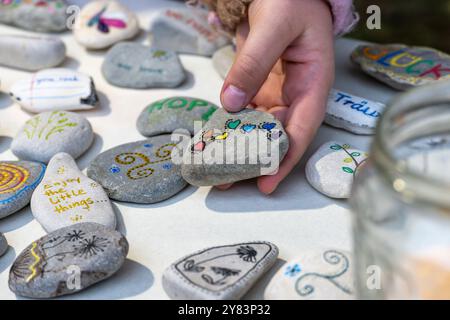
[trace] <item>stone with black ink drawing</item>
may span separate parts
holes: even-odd
[[[219,246],[205,249],[184,257],[173,264],[164,272],[162,281],[163,287],[169,297],[178,300],[237,300],[243,297],[250,289],[276,262],[278,255],[278,248],[272,243],[260,241]]]
[[[76,159],[86,152],[91,146],[94,140],[94,135],[92,127],[89,121],[84,117],[75,113],[66,111],[55,111],[51,112],[45,112],[37,115],[28,120],[20,130],[12,142],[11,146],[12,152],[20,159],[48,163],[53,156],[60,152],[64,152],[69,154]]]
[[[80,72],[64,68],[56,68],[52,69],[45,69],[14,83],[10,89],[10,95],[21,107],[27,111],[34,113],[38,113],[48,111],[54,111],[87,110],[95,108],[98,104],[99,100],[95,87],[93,79],[89,76]]]
[[[10,270],[9,277],[9,289],[17,295],[29,298],[52,298],[76,293],[85,289],[114,275],[124,264],[129,248],[126,238],[118,232],[96,223],[81,223],[59,229],[33,242],[19,254]]]
[[[234,45],[229,45],[222,48],[215,52],[212,58],[213,65],[215,69],[224,80],[231,69],[231,68],[234,62],[236,55],[236,49]]]
[[[178,193],[187,186],[186,181],[182,178],[180,165],[172,161],[172,153],[183,151],[178,149],[177,142],[173,142],[171,135],[160,135],[141,141],[124,144],[108,150],[97,156],[91,163],[87,171],[88,176],[102,185],[110,198],[120,201],[143,204],[149,204],[159,202],[170,198]]]
[[[405,90],[439,81],[444,81],[450,79],[450,56],[447,54],[432,48],[420,47],[409,47],[404,45],[396,44],[382,45],[375,44],[358,46],[353,52],[351,58],[354,63],[360,66],[362,70],[373,77],[398,90]]]
[[[47,232],[52,232],[58,229],[76,224],[82,222],[92,222],[104,225],[111,229],[115,229],[116,225],[116,220],[114,210],[108,197],[101,185],[85,176],[79,169],[73,158],[66,153],[59,153],[52,158],[49,163],[44,177],[39,185],[34,192],[31,201],[31,207],[32,213],[35,218]]]
[[[345,199],[350,197],[353,183],[356,175],[367,159],[369,153],[353,148],[348,144],[332,141],[324,144],[316,151],[308,161],[306,165],[306,177],[309,184],[322,194],[332,198]]]
[[[2,233],[0,231],[0,257],[4,255],[8,249],[8,243],[6,239]]]
[[[230,39],[224,35],[214,30],[208,22],[208,12],[205,10],[193,10],[189,8],[172,8],[161,11],[152,23],[150,28],[151,36],[151,42],[153,47],[165,50],[169,50],[181,53],[200,55],[210,57],[220,48],[230,43]]]
[[[15,213],[27,206],[30,202],[33,192],[43,178],[46,168],[44,164],[34,162],[22,161],[0,161],[0,219]]]
[[[325,123],[334,127],[343,129],[356,134],[367,135],[371,135],[375,133],[376,125],[381,116],[382,112],[384,111],[385,105],[377,102],[375,102],[347,93],[338,90],[332,89],[329,96],[325,120]]]
[[[138,18],[134,13],[118,1],[112,0],[97,0],[90,2],[84,6],[76,18],[74,26],[74,36],[78,43],[89,49],[95,50],[108,48],[118,42],[130,39],[136,36],[140,30]]]
[[[189,97],[170,97],[152,103],[145,108],[140,115],[137,121],[137,130],[143,135],[149,137],[158,135],[171,133],[179,129],[188,130],[191,135],[195,134],[196,121],[200,130],[204,123],[208,121],[217,110],[218,106],[208,101],[202,99]]]
[[[127,42],[122,42],[115,45],[108,52],[102,66],[102,74],[109,83],[119,87],[140,89],[155,88],[175,88],[181,85],[186,79],[186,73],[177,54],[171,51],[161,50],[142,45],[137,43]]]
[[[352,300],[356,299],[354,274],[353,257],[351,253],[345,250],[330,248],[316,248],[318,249],[302,251],[298,258],[292,260],[284,265],[271,280],[264,293],[264,300]]]

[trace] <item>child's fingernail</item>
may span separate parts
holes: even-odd
[[[246,101],[246,93],[240,89],[232,85],[229,85],[224,92],[223,95],[222,103],[225,109],[232,112],[237,112],[241,110],[245,105]]]

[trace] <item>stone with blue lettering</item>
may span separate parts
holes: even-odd
[[[338,90],[332,89],[329,96],[325,120],[325,123],[334,127],[343,129],[356,134],[365,135],[371,135],[375,133],[377,123],[385,107],[384,104],[372,101],[344,92]]]

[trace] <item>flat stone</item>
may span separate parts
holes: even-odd
[[[2,233],[0,233],[0,257],[4,255],[8,249],[8,244],[6,239]]]
[[[66,47],[63,41],[54,37],[41,37],[13,35],[0,35],[0,65],[30,71],[36,71],[57,66],[63,62],[66,56]]]
[[[361,167],[367,159],[368,155],[366,152],[352,148],[350,145],[334,141],[328,142],[321,146],[316,152],[308,161],[306,167],[306,177],[311,186],[321,193],[332,198],[344,199],[350,197],[353,183],[355,177]]]
[[[143,110],[137,121],[137,128],[142,135],[149,137],[164,134],[171,133],[178,129],[184,129],[189,131],[191,135],[195,135],[195,121],[200,122],[197,130],[201,129],[203,123],[209,120],[212,115],[217,111],[218,106],[208,101],[202,99],[186,97],[170,97],[152,103]]]
[[[371,135],[375,133],[377,123],[386,105],[380,103],[371,101],[348,93],[333,89],[329,96],[326,115],[325,119],[325,123],[337,128],[341,128],[350,132],[363,135]]]
[[[94,223],[82,223],[63,228],[53,232],[35,241],[18,256],[10,270],[9,279],[9,288],[17,295],[30,298],[51,298],[76,293],[110,277],[120,269],[124,262],[128,252],[128,242],[123,235],[102,225]]]
[[[92,222],[104,225],[111,229],[115,229],[116,225],[116,220],[114,211],[110,201],[106,193],[98,183],[85,176],[79,169],[73,158],[69,155],[65,153],[59,153],[52,158],[48,165],[46,173],[42,181],[34,192],[31,201],[31,208],[33,215],[47,232],[52,232],[58,229],[76,224],[82,222]]]
[[[355,289],[353,258],[351,253],[343,250],[327,248],[304,252],[297,258],[285,264],[272,279],[265,291],[264,296],[264,300],[351,300],[355,299]]]
[[[117,1],[111,0],[100,0],[96,1],[92,1],[85,5],[80,12],[75,22],[74,29],[74,36],[78,43],[89,49],[105,49],[121,41],[133,38],[138,34],[140,30],[138,18],[133,12]]]
[[[278,248],[274,245],[268,242],[263,242],[257,241],[209,248],[184,257],[176,262],[164,272],[162,281],[163,287],[170,298],[180,300],[236,300],[242,298],[249,289],[257,282],[259,278],[273,266],[277,259],[278,255]]]
[[[67,9],[68,7],[65,1],[61,0],[44,0],[18,1],[7,0],[0,2],[0,23],[8,24],[23,29],[38,32],[62,32],[67,30]]]
[[[182,169],[183,178],[191,184],[198,186],[209,186],[226,184],[270,174],[276,171],[287,152],[289,147],[289,139],[280,122],[270,114],[248,109],[232,114],[228,113],[223,109],[218,109],[199,133],[195,135],[184,154]]]
[[[176,143],[172,142],[171,135],[162,135],[142,141],[120,145],[101,154],[90,164],[87,173],[90,178],[100,183],[112,199],[126,202],[147,204],[159,202],[167,199],[179,193],[187,184],[181,176],[181,168],[172,161],[171,156],[174,149],[176,149]]]
[[[231,69],[236,57],[236,50],[234,46],[233,45],[229,45],[222,48],[215,52],[212,58],[213,65],[215,69],[223,79],[225,79]]]
[[[0,219],[17,212],[29,204],[33,192],[43,178],[46,168],[44,164],[24,161],[0,161]]]
[[[33,75],[14,83],[10,90],[10,95],[21,107],[30,112],[37,113],[48,111],[61,111],[84,110],[92,109],[97,106],[99,100],[97,94],[93,80],[91,77],[82,73],[68,69],[61,68],[41,70]]]
[[[127,42],[120,42],[110,49],[105,58],[102,68],[103,75],[109,83],[120,87],[140,89],[155,88],[175,88],[181,85],[186,79],[186,73],[176,53],[169,51],[154,49],[137,43]]]
[[[432,83],[438,81],[444,81],[450,79],[450,56],[435,49],[422,47],[411,47],[395,44],[397,45],[366,45],[357,47],[352,54],[352,59],[363,71],[377,79],[394,88],[400,90],[406,90],[412,87],[416,87]]]
[[[172,8],[161,11],[158,16],[153,22],[150,29],[152,36],[152,46],[164,50],[169,50],[181,53],[200,55],[210,57],[220,48],[230,43],[229,38],[217,32],[208,24],[207,11],[203,10],[193,10],[189,8],[184,8],[174,9]]]
[[[52,157],[58,153],[63,152],[70,154],[75,159],[79,157],[89,149],[94,140],[94,134],[91,125],[87,119],[82,116],[75,113],[63,111],[54,111],[38,114],[27,121],[13,140],[11,146],[12,152],[20,159],[48,163]]]

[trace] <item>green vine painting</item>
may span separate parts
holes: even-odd
[[[346,144],[341,145],[337,144],[334,144],[329,148],[335,151],[344,151],[348,157],[346,157],[343,161],[345,165],[341,167],[343,171],[349,174],[355,175],[360,166],[367,160],[367,156],[368,156],[366,153],[362,154],[359,152],[355,151],[351,152],[349,151],[351,147],[350,145]],[[360,160],[357,159],[361,157],[364,156],[364,159]],[[354,164],[355,168],[351,168],[351,164]]]
[[[74,122],[70,122],[66,112],[54,111],[50,115],[46,121],[42,119],[40,115],[37,116],[27,121],[24,130],[24,132],[30,140],[35,138],[47,140],[55,134],[64,132],[66,128],[79,126]]]

